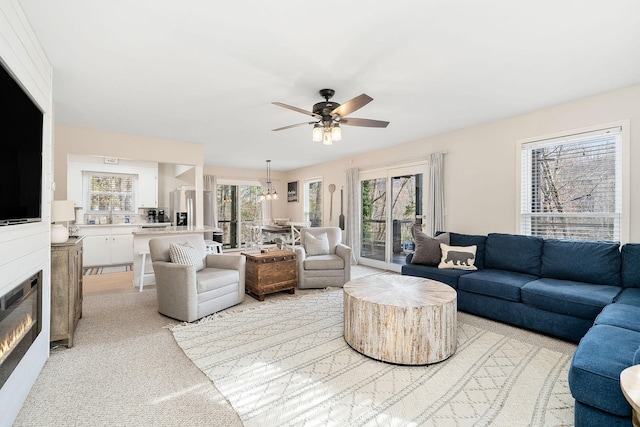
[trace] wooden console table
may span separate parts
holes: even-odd
[[[295,252],[280,250],[271,250],[267,253],[249,252],[242,252],[246,257],[245,290],[248,294],[260,301],[264,301],[264,295],[287,290],[291,294],[295,293],[295,289],[297,285],[297,264]]]
[[[70,238],[66,243],[51,244],[51,308],[50,341],[67,340],[67,347],[73,347],[73,340],[76,326],[82,315],[83,291],[83,243],[84,235],[79,238]]]

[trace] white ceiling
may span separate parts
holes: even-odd
[[[236,0],[227,2],[206,0],[19,0],[54,69],[54,92],[56,123],[201,143],[206,144],[204,164],[259,169],[271,158],[273,170],[286,171],[538,109],[550,105],[640,83],[640,0],[541,0],[524,2],[510,0],[324,1],[320,3],[291,0]],[[364,92],[375,100],[350,116],[391,121],[387,129],[343,127],[343,141],[327,147],[311,141],[311,125],[272,133],[273,128],[312,120],[308,116],[272,105],[275,100],[307,110],[321,100],[317,90],[327,87],[337,90],[333,100],[342,103]]]

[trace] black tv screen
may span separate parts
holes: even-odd
[[[42,165],[43,113],[8,71],[0,60],[0,225],[8,225],[29,222],[41,221],[42,215]]]

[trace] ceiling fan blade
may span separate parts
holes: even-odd
[[[293,128],[305,125],[308,125],[316,123],[317,122],[303,122],[305,123],[300,123],[287,126],[274,129],[271,130],[273,131],[278,131]]]
[[[286,104],[278,102],[272,102],[272,104],[294,111],[314,117],[322,120],[322,116],[319,115],[315,113],[308,111]]]
[[[352,113],[361,108],[373,100],[374,99],[365,94],[361,94],[336,108],[332,110],[331,115],[338,115],[344,117]]]
[[[352,126],[370,127],[385,128],[388,126],[390,122],[377,120],[357,118],[343,118],[338,122],[341,124]]]

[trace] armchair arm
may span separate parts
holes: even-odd
[[[234,254],[207,254],[206,259],[206,267],[213,268],[232,269],[237,270],[244,269],[246,262],[246,258],[244,255]]]
[[[306,257],[306,252],[303,246],[295,246],[295,252],[297,261],[298,273],[298,286],[303,289],[304,286],[304,261]]]
[[[191,321],[197,318],[197,298],[196,275],[194,266],[177,264],[164,261],[154,261],[153,264],[157,293],[158,303],[158,308],[161,313],[174,318],[182,320]]]
[[[352,253],[352,249],[349,247],[341,243],[336,246],[336,255],[343,259],[344,263],[345,283],[349,281],[351,276],[350,272]]]
[[[340,257],[345,260],[345,265],[351,263],[351,257],[352,249],[344,244],[340,243],[341,244],[336,245],[336,254]]]
[[[236,254],[209,254],[206,256],[205,263],[206,267],[213,268],[217,268],[233,270],[237,270],[239,273],[239,298],[243,298],[245,291],[245,282],[246,258],[244,255]]]

